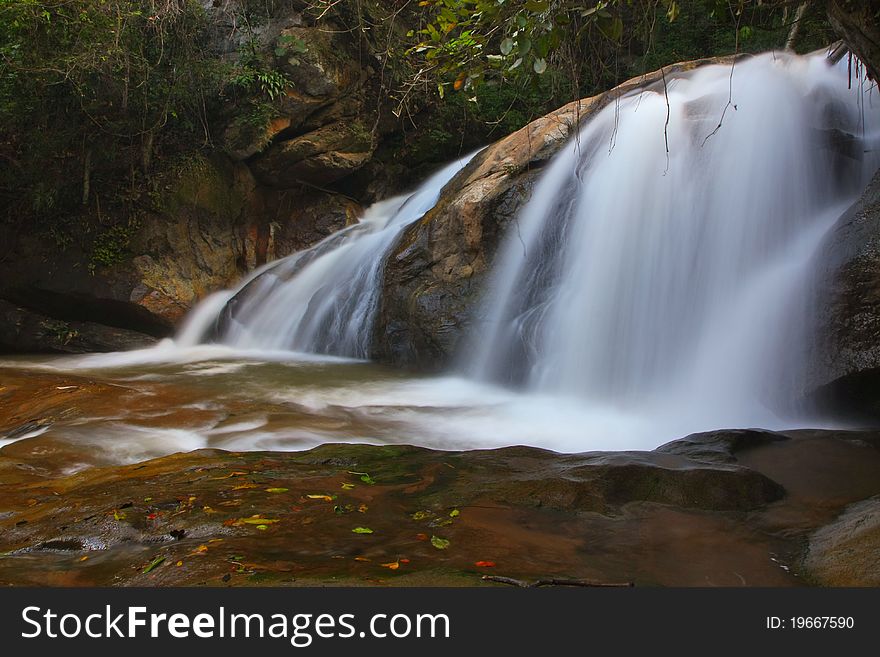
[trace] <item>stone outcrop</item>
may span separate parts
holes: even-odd
[[[142,333],[104,325],[93,322],[61,321],[28,310],[0,300],[0,351],[38,352],[49,351],[60,353],[78,353],[97,352],[145,347],[153,343],[155,338]]]
[[[827,237],[817,256],[816,295],[813,309],[819,326],[813,355],[809,360],[810,368],[806,389],[808,399],[819,403],[823,408],[861,416],[874,421],[880,419],[880,173],[878,173],[860,199],[840,219]]]
[[[437,368],[447,363],[461,336],[472,321],[479,294],[504,229],[528,199],[541,168],[564,144],[574,128],[620,96],[639,88],[651,89],[662,84],[662,74],[658,71],[631,80],[606,93],[571,103],[489,146],[447,185],[435,207],[420,220],[407,229],[386,263],[383,298],[374,349],[378,357],[397,364],[421,368]],[[665,76],[672,77],[706,64],[727,62],[728,57],[690,62],[665,68]]]

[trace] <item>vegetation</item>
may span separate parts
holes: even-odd
[[[232,4],[239,52],[220,57],[212,45],[212,21],[200,0],[0,0],[0,230],[41,229],[57,244],[70,244],[70,232],[91,237],[92,263],[104,264],[121,258],[131,228],[156,205],[156,184],[175,162],[190,153],[238,146],[217,137],[217,126],[233,124],[236,140],[257,144],[293,83],[277,63],[295,67],[309,46],[297,37],[281,36],[267,46],[258,29],[281,6],[300,8],[307,24],[323,24],[355,43],[364,67],[371,64],[378,79],[377,112],[397,115],[400,128],[384,141],[396,159],[409,159],[415,172],[420,161],[437,160],[521,127],[528,121],[576,97],[592,94],[631,76],[683,59],[784,46],[800,3],[783,0],[607,0],[428,0],[405,2],[382,0],[243,0]],[[799,19],[798,50],[809,50],[835,39],[824,13],[824,3],[811,2]]]

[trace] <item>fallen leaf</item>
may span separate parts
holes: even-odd
[[[400,562],[398,561],[394,561],[396,562],[393,562],[381,564],[382,567],[388,568],[392,570],[397,570],[400,566]]]
[[[450,545],[450,541],[446,539],[436,536],[432,536],[430,540],[432,546],[439,550],[443,550],[447,549]]]
[[[210,480],[214,481],[227,479],[233,477],[247,475],[247,472],[239,471],[235,471],[227,475],[210,479]]]
[[[409,564],[410,562],[410,560],[406,558],[402,558],[398,561],[402,564]]]
[[[475,566],[480,567],[495,567],[496,563],[492,561],[477,561],[476,563],[475,561]]]
[[[347,504],[345,505],[334,505],[334,511],[337,515],[341,515],[349,513],[354,510],[353,505]]]
[[[361,504],[358,508],[358,512],[363,513],[365,513],[368,509],[369,507],[365,504]]]
[[[365,557],[359,556],[354,558],[355,561],[364,562],[368,562],[372,560],[370,559]]]
[[[376,483],[374,479],[368,474],[365,474],[360,477],[361,481],[369,485],[373,485]]]
[[[124,511],[118,510],[114,510],[114,512],[113,516],[116,521],[118,521],[122,520],[126,518],[126,514]]]
[[[266,492],[273,493],[283,493],[288,492],[289,488],[279,487],[274,487],[272,488],[268,488],[267,487]]]
[[[454,509],[449,513],[449,517],[454,518],[460,515],[460,511],[458,509]]]
[[[208,546],[203,544],[203,545],[198,546],[194,551],[189,554],[191,555],[205,554],[208,550]]]
[[[204,513],[209,514],[217,513],[216,511],[209,506],[204,506],[202,510],[203,510]]]
[[[252,517],[250,518],[243,518],[238,520],[236,524],[266,525],[271,524],[279,522],[279,519],[272,519],[257,517]]]
[[[355,485],[350,483],[342,483],[341,487],[342,487],[343,490],[350,490],[355,488]]]
[[[262,524],[256,526],[256,529],[264,531],[268,529],[268,525]]]
[[[352,528],[352,532],[358,534],[372,534],[373,530],[369,528],[363,527],[357,527],[353,529]]]
[[[183,566],[183,562],[182,560],[178,560],[175,565],[178,567],[179,567]]]
[[[309,494],[305,496],[309,499],[317,500],[321,500],[329,502],[335,498],[329,495],[323,494]]]
[[[155,558],[152,562],[143,568],[142,573],[146,574],[150,572],[160,565],[166,560],[166,556],[161,556]]]
[[[257,488],[258,486],[257,484],[249,483],[247,484],[243,484],[236,486],[233,487],[232,490],[237,490],[248,489]]]
[[[81,562],[83,562],[89,559],[89,556],[87,555],[82,557],[78,560]]]
[[[423,520],[432,516],[432,512],[428,511],[417,511],[411,515],[412,519],[418,521]]]
[[[415,535],[416,539],[420,541],[426,541],[428,540],[428,536],[424,533],[420,533]]]
[[[145,497],[143,501],[145,502],[149,502],[152,501],[153,498],[151,497]]]

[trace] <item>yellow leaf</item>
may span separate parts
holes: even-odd
[[[247,489],[258,488],[257,484],[243,484],[241,485],[236,486],[231,490],[238,490]]]
[[[332,497],[328,495],[316,494],[310,494],[306,496],[307,498],[317,500],[332,501]]]
[[[365,504],[361,504],[358,508],[358,512],[363,513],[364,513],[368,510],[368,506]]]
[[[89,559],[89,555],[88,557],[87,555],[82,557],[78,560],[81,562],[83,562]]]
[[[279,487],[274,487],[272,488],[268,488],[267,487],[266,492],[273,493],[283,493],[288,492],[289,488]]]
[[[280,521],[277,519],[271,519],[256,517],[248,518],[239,519],[236,524],[266,525],[276,523]]]
[[[397,570],[400,566],[400,565],[399,561],[394,561],[396,562],[393,562],[381,564],[382,567],[388,568],[392,570]]]

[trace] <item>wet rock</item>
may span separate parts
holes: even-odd
[[[781,433],[757,429],[743,429],[741,430],[720,430],[693,434],[658,447],[656,451],[666,453],[680,455],[698,461],[721,463],[736,463],[736,453],[747,449],[790,439],[786,435]]]
[[[820,585],[845,587],[858,586],[880,586],[880,568],[876,565],[880,551],[880,495],[851,505],[833,522],[821,528],[811,535],[804,565],[808,576]]]
[[[69,321],[60,320],[28,310],[0,300],[0,351],[74,353],[117,351],[146,347],[156,342],[154,337],[134,331],[103,325],[93,322]]]
[[[880,420],[880,173],[878,173],[859,200],[840,219],[826,239],[815,260],[820,270],[817,276],[817,290],[814,308],[818,329],[806,385],[806,397],[828,411],[860,416],[875,422]]]

